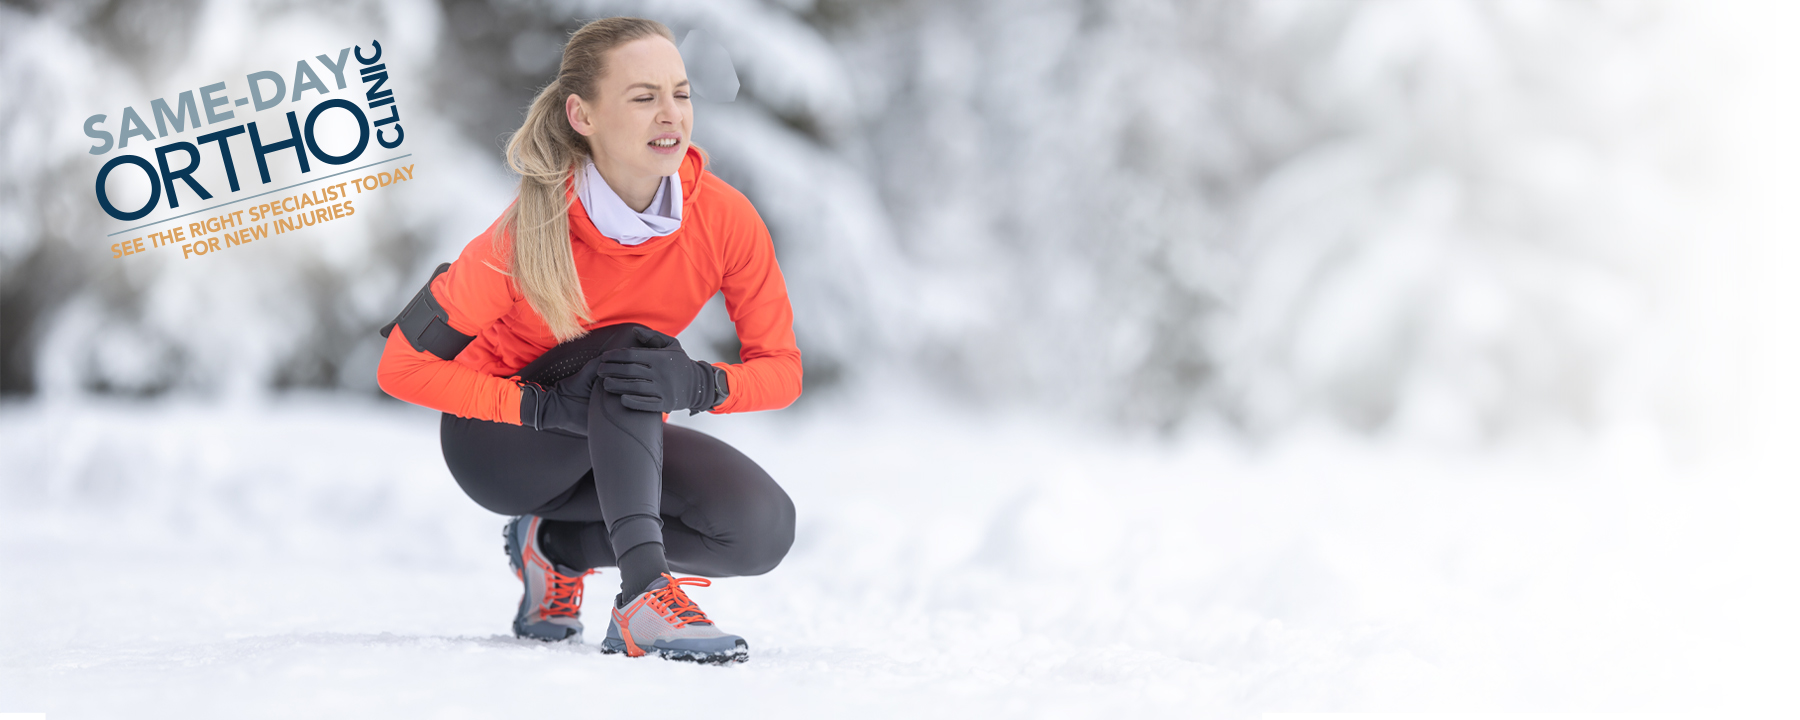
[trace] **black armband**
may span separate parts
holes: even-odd
[[[447,313],[437,301],[431,291],[431,281],[449,269],[449,262],[439,265],[425,285],[392,322],[381,329],[381,336],[388,337],[396,325],[415,350],[431,353],[445,360],[454,359],[475,337],[455,331],[449,324]]]

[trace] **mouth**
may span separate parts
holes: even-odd
[[[659,137],[649,142],[648,145],[653,151],[663,154],[673,154],[681,143],[681,137],[672,134]]]

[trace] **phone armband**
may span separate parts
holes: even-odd
[[[449,325],[447,313],[432,294],[430,282],[450,268],[449,262],[438,265],[431,277],[397,317],[379,332],[384,338],[397,326],[415,350],[431,353],[445,360],[453,359],[474,340],[474,336],[466,335],[455,330]]]

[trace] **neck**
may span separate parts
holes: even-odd
[[[625,204],[635,212],[645,212],[652,201],[661,182],[661,176],[643,176],[628,172],[622,168],[608,162],[598,153],[593,153],[593,160],[600,175]]]

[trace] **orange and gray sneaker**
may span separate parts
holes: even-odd
[[[524,585],[524,593],[513,622],[515,636],[549,642],[568,640],[579,641],[584,628],[579,619],[584,587],[584,578],[595,571],[579,571],[558,565],[547,559],[537,538],[543,519],[532,515],[515,517],[505,525],[504,534],[510,567]]]
[[[706,587],[711,581],[701,578],[676,578],[666,573],[629,602],[613,609],[611,622],[601,648],[604,653],[624,653],[633,658],[655,653],[666,659],[708,663],[743,662],[748,659],[747,644],[741,637],[721,632],[684,592],[683,586]]]

